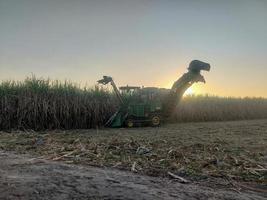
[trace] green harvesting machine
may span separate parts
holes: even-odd
[[[129,86],[117,87],[112,77],[108,76],[103,76],[103,78],[97,82],[100,84],[106,85],[110,83],[118,100],[119,106],[118,110],[109,118],[105,125],[108,127],[129,127],[150,125],[151,126],[159,126],[161,122],[172,116],[175,109],[180,100],[187,89],[197,82],[201,82],[205,83],[205,78],[199,73],[203,70],[210,71],[210,64],[197,60],[193,60],[190,64],[188,68],[188,72],[186,73],[174,83],[171,89],[158,88],[154,87],[143,87]]]

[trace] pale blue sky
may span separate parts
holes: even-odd
[[[205,73],[207,84],[195,86],[194,90],[199,93],[208,93],[226,96],[267,96],[267,0],[186,0],[182,1],[178,0],[97,0],[93,1],[87,0],[0,0],[0,80],[13,79],[22,79],[33,73],[38,76],[62,79],[70,79],[76,82],[92,85],[103,75],[112,75],[118,84],[125,84],[168,87],[185,71],[188,64],[192,59],[199,59],[211,63],[212,69],[211,73]]]

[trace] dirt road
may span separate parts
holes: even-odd
[[[219,189],[214,189],[194,184],[182,184],[167,178],[160,178],[138,175],[130,172],[117,170],[108,168],[103,168],[85,167],[77,165],[68,165],[61,162],[56,162],[39,159],[33,159],[29,156],[18,155],[1,151],[0,154],[0,199],[58,199],[56,200],[65,199],[241,199],[257,199],[261,200],[265,199],[263,193],[259,193],[245,192],[239,193],[235,191]]]

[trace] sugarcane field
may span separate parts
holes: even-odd
[[[134,1],[123,0],[95,1],[48,0],[44,1],[26,0],[0,0],[0,190],[0,200],[93,200],[97,199],[116,200],[177,200],[265,200],[267,196],[267,69],[266,63],[267,39],[265,34],[267,30],[267,2],[258,0],[252,1],[241,0],[231,1],[190,0],[165,1],[161,0],[149,1],[138,0]]]

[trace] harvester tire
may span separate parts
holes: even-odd
[[[154,127],[160,126],[161,120],[160,116],[158,115],[153,115],[151,118],[151,126]]]
[[[134,121],[132,119],[128,119],[126,122],[126,126],[129,128],[135,127],[134,126]]]

